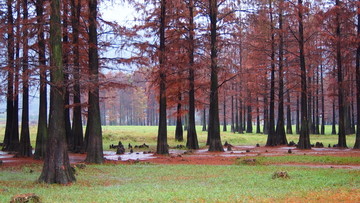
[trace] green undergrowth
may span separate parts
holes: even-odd
[[[281,156],[272,156],[264,157],[266,156],[248,157],[243,157],[236,159],[236,164],[239,165],[257,165],[280,164],[295,163],[299,164],[303,163],[304,164],[326,164],[343,165],[360,164],[360,157],[352,156],[345,157],[329,156],[322,156],[302,155],[286,155]]]
[[[104,165],[89,165],[84,169],[77,169],[77,182],[69,186],[50,185],[34,183],[41,173],[41,165],[31,165],[20,168],[0,168],[0,202],[8,202],[13,195],[27,193],[36,193],[43,202],[179,202],[222,202],[265,201],[270,198],[275,201],[280,200],[288,196],[300,196],[306,193],[327,189],[331,190],[344,189],[360,189],[360,171],[356,170],[334,169],[318,169],[298,167],[274,166],[241,166],[237,165],[225,166],[181,165],[117,165],[108,164]],[[274,171],[287,171],[290,177],[289,179],[271,179]]]

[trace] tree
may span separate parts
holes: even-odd
[[[336,53],[337,71],[338,93],[338,99],[339,111],[338,109],[339,115],[339,120],[338,141],[338,147],[345,148],[347,147],[346,142],[345,121],[345,111],[344,92],[343,75],[343,71],[341,49],[341,38],[340,15],[341,10],[340,6],[340,2],[339,0],[335,0],[336,4],[336,35]]]
[[[279,91],[278,112],[278,118],[276,130],[276,135],[277,139],[276,143],[279,145],[285,145],[289,144],[287,142],[285,130],[284,111],[284,78],[283,74],[284,54],[284,46],[283,25],[283,8],[284,4],[283,0],[279,2],[279,32],[279,68],[278,72],[279,76]]]
[[[305,42],[304,37],[303,17],[304,9],[303,2],[302,0],[298,0],[298,35],[299,33],[298,39],[299,51],[300,55],[301,87],[301,125],[299,138],[298,147],[300,149],[311,149],[310,139],[308,125],[307,104],[307,100],[306,69],[305,57],[304,46]]]
[[[23,56],[22,60],[23,72],[22,78],[23,82],[23,86],[22,111],[21,132],[20,137],[20,144],[18,150],[18,155],[24,157],[28,157],[32,156],[32,150],[30,142],[29,121],[29,81],[30,73],[29,75],[28,52],[29,48],[28,43],[28,31],[26,27],[23,30]],[[27,0],[23,0],[22,2],[23,14],[23,18],[24,22],[28,20],[28,4]]]
[[[208,131],[209,145],[209,151],[224,151],[221,141],[220,134],[219,110],[218,103],[218,70],[219,72],[217,53],[217,21],[218,7],[217,0],[209,0],[209,6],[210,28],[210,34],[211,64],[210,68],[211,72],[210,92],[209,123]]]
[[[50,4],[51,5],[50,18],[50,47],[51,67],[50,71],[51,77],[51,85],[50,94],[51,98],[50,103],[49,134],[48,135],[47,146],[52,146],[46,148],[46,154],[42,171],[38,181],[40,182],[49,183],[68,184],[75,181],[75,177],[72,169],[71,168],[67,150],[64,111],[64,102],[65,90],[63,84],[64,77],[62,59],[61,27],[60,0],[52,0]]]
[[[273,0],[269,0],[270,17],[271,47],[271,72],[270,93],[270,106],[269,111],[270,109],[269,116],[269,123],[268,136],[266,146],[276,146],[277,144],[277,138],[275,130],[275,117],[274,113],[275,109],[274,110],[275,96],[275,37],[273,20],[272,1]]]
[[[83,146],[83,133],[82,114],[81,102],[80,79],[80,67],[79,34],[80,21],[81,7],[81,0],[71,0],[71,17],[72,15],[71,21],[73,33],[72,44],[72,50],[74,61],[73,71],[74,85],[73,101],[74,105],[73,113],[72,130],[72,136],[74,140],[73,143],[73,151],[78,153]]]
[[[8,65],[7,70],[8,74],[7,76],[8,84],[7,82],[6,117],[6,122],[4,140],[4,145],[3,150],[10,151],[15,151],[19,141],[18,135],[13,134],[14,112],[16,110],[18,110],[14,108],[14,71],[15,67],[14,60],[14,23],[12,7],[12,0],[7,0],[7,25],[8,23],[7,30],[8,37],[7,42],[7,51]]]
[[[89,71],[92,88],[89,91],[88,95],[89,99],[88,100],[89,104],[88,111],[88,121],[87,125],[88,135],[87,146],[86,148],[87,156],[85,160],[88,163],[95,163],[99,164],[104,163],[102,138],[101,119],[99,101],[99,63],[98,50],[97,27],[97,0],[88,0],[89,12],[89,39],[88,43],[89,49]]]
[[[357,115],[357,125],[356,138],[354,146],[354,149],[360,149],[360,106],[360,43],[358,42],[357,41],[356,58],[356,67],[355,65],[356,71],[356,93],[357,101],[356,99]],[[357,15],[357,37],[359,41],[360,35],[360,12],[359,14],[360,8],[360,4],[358,4],[357,7],[358,14]]]
[[[38,44],[39,69],[40,77],[40,92],[39,107],[38,126],[37,131],[36,144],[34,156],[35,159],[44,159],[46,150],[46,141],[48,133],[47,118],[47,97],[46,68],[47,70],[46,63],[46,57],[45,55],[46,49],[44,31],[44,18],[43,14],[44,0],[37,0],[36,3],[37,22],[38,32],[37,38]]]
[[[194,54],[195,50],[194,45],[195,47],[194,34],[194,4],[193,0],[189,0],[188,4],[187,5],[189,12],[189,28],[188,35],[189,39],[188,43],[189,49],[188,47],[189,61],[189,79],[188,77],[189,83],[189,108],[188,117],[189,115],[187,134],[187,140],[186,147],[190,149],[197,149],[199,148],[196,130],[195,115],[195,83],[194,62]]]

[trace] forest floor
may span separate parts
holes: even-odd
[[[201,167],[207,166],[211,168],[218,166],[245,165],[243,167],[252,167],[248,165],[257,165],[260,167],[271,167],[266,170],[273,170],[272,168],[280,170],[290,170],[290,173],[295,173],[294,170],[301,170],[298,173],[302,174],[302,170],[309,172],[308,169],[321,170],[329,170],[329,179],[332,169],[342,169],[348,171],[349,175],[354,175],[355,178],[360,171],[360,150],[332,148],[313,148],[310,150],[299,150],[294,147],[281,146],[275,147],[237,146],[232,146],[232,150],[229,152],[225,146],[224,152],[209,152],[204,148],[198,150],[170,149],[170,155],[158,155],[148,151],[153,148],[142,151],[139,150],[132,153],[127,152],[121,155],[116,155],[115,151],[104,151],[104,155],[106,159],[105,165],[145,165],[164,166],[169,167],[198,165]],[[298,192],[292,195],[279,198],[265,197],[245,200],[251,202],[353,202],[360,202],[360,190],[357,186],[348,188],[340,187],[336,188],[326,187],[323,189],[304,192]],[[2,163],[0,166],[3,170],[20,171],[19,173],[26,173],[27,167],[34,168],[35,166],[35,171],[40,172],[42,161],[31,159],[33,158],[15,158],[14,154],[10,154],[0,151],[0,159]],[[85,158],[86,154],[77,154],[69,153],[71,164],[75,165],[83,162]],[[260,174],[263,169],[253,168],[254,172]],[[43,197],[52,199],[51,195]],[[301,176],[298,174],[294,181]],[[317,175],[313,180],[318,180]],[[134,171],[138,168],[130,168]],[[286,184],[281,181],[280,184]],[[352,180],[356,182],[360,180]],[[81,181],[77,184],[82,184]],[[342,183],[346,185],[349,183]]]
[[[227,148],[224,148],[224,152],[208,152],[207,149],[192,150],[176,149],[169,149],[169,155],[158,155],[150,151],[136,151],[132,153],[126,151],[123,155],[118,155],[113,151],[104,151],[104,155],[107,163],[128,164],[138,163],[139,162],[157,164],[167,164],[198,165],[232,165],[236,163],[236,160],[255,159],[266,157],[288,157],[288,159],[276,161],[264,162],[260,163],[263,165],[273,165],[304,166],[322,168],[335,168],[360,169],[360,162],[338,162],[319,160],[321,161],[311,160],[304,161],[304,158],[296,159],[292,159],[292,157],[305,156],[312,157],[316,156],[331,157],[351,157],[360,159],[360,150],[332,148],[313,148],[310,150],[300,150],[295,147],[283,147],[285,146],[271,147],[241,146],[232,146],[232,150],[228,152]],[[8,167],[21,166],[27,164],[41,164],[42,161],[31,158],[18,158],[13,154],[0,151],[0,159],[2,162],[2,167]],[[81,163],[85,160],[86,154],[79,154],[69,153],[70,161],[73,164]]]

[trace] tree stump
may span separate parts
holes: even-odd
[[[272,179],[282,178],[285,179],[291,178],[290,177],[286,171],[276,171],[278,172],[274,172],[273,176],[272,174]]]
[[[41,202],[40,197],[33,193],[28,193],[26,194],[22,194],[16,195],[12,197],[10,203],[24,203],[26,202],[39,203]]]

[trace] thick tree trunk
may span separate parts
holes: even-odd
[[[338,94],[339,116],[338,114],[339,120],[338,141],[338,147],[342,148],[346,148],[347,147],[346,142],[345,121],[345,104],[344,99],[343,72],[342,65],[341,44],[341,39],[340,18],[340,2],[339,0],[335,0],[336,4],[339,8],[337,9],[336,18],[336,50],[337,72],[338,90]]]
[[[319,125],[320,125],[319,110],[319,87],[318,89],[319,85],[319,67],[317,67],[316,76],[316,84],[317,84],[315,100],[315,124],[314,128],[315,126],[315,131],[314,133],[316,134],[320,134]]]
[[[11,145],[11,141],[13,136],[12,131],[13,120],[14,110],[14,87],[13,89],[14,83],[14,68],[15,70],[14,61],[14,23],[12,7],[12,0],[7,0],[7,25],[8,23],[7,30],[7,36],[8,34],[7,43],[7,58],[8,62],[7,73],[7,77],[8,83],[7,81],[6,114],[6,122],[4,139],[3,144],[4,144],[3,149],[5,151],[9,151],[14,150],[14,148],[12,149]]]
[[[356,132],[356,137],[354,147],[354,149],[360,149],[360,43],[358,43],[356,55],[356,95],[357,101],[356,99],[357,115],[357,119]],[[359,14],[360,8],[360,4],[358,4],[357,11],[358,11],[357,20],[357,36],[359,39],[360,35],[360,12]]]
[[[276,130],[277,141],[276,142],[277,145],[286,145],[288,144],[285,131],[284,107],[284,84],[283,67],[284,47],[283,28],[283,17],[282,11],[283,1],[284,0],[280,1],[279,24],[279,41],[280,39],[279,46],[279,87],[279,91],[278,112],[278,118]]]
[[[63,9],[63,24],[62,22],[63,28],[63,56],[64,76],[64,82],[66,90],[65,97],[65,106],[64,110],[65,118],[66,134],[66,138],[69,149],[73,149],[73,143],[74,139],[72,136],[71,128],[70,115],[70,109],[67,107],[70,103],[69,81],[69,72],[70,74],[69,67],[69,56],[68,56],[70,49],[69,51],[69,46],[68,25],[68,17],[69,13],[68,6],[69,3],[68,0],[64,0],[62,1]]]
[[[86,152],[87,152],[87,156],[85,162],[89,163],[93,163],[100,164],[104,162],[103,151],[102,135],[99,100],[99,64],[98,57],[97,22],[97,0],[88,0],[89,12],[89,69],[90,77],[93,88],[89,92],[89,105],[88,112],[89,110],[87,127],[88,129],[88,140]]]
[[[209,0],[209,7],[210,13],[209,11],[210,21],[210,31],[211,45],[210,43],[211,51],[211,68],[210,66],[211,71],[210,92],[209,123],[208,131],[209,143],[209,151],[224,151],[221,141],[220,134],[219,110],[218,101],[218,77],[217,44],[217,14],[218,10],[217,4],[217,0]]]
[[[161,0],[160,8],[161,12],[160,17],[160,45],[159,52],[160,80],[159,89],[160,87],[159,106],[160,107],[159,114],[159,125],[158,130],[157,149],[157,153],[160,154],[167,154],[169,153],[167,141],[167,115],[166,110],[167,106],[166,95],[166,82],[165,59],[165,35],[166,19],[165,21],[166,15],[166,0]]]
[[[206,112],[206,108],[203,109],[202,124],[202,131],[207,131],[207,121]]]
[[[52,84],[50,95],[51,93],[51,98],[49,126],[49,136],[47,142],[47,146],[52,146],[46,148],[47,153],[45,157],[43,169],[38,182],[65,184],[68,184],[76,180],[71,168],[67,151],[64,116],[64,97],[65,91],[63,85],[64,76],[62,62],[61,26],[60,4],[59,0],[52,0],[51,3],[50,32],[50,44],[51,50],[50,54],[51,58],[51,80]]]
[[[30,142],[29,119],[29,75],[30,77],[28,66],[28,30],[24,28],[23,33],[23,56],[22,61],[23,73],[22,77],[23,83],[22,114],[21,129],[20,139],[20,143],[18,151],[18,156],[23,157],[28,157],[32,156],[32,148]],[[22,0],[23,15],[23,19],[25,23],[28,19],[28,4],[27,0]]]
[[[40,83],[40,91],[39,108],[38,125],[35,150],[34,157],[36,159],[44,159],[46,150],[46,141],[48,133],[47,118],[47,94],[46,71],[46,58],[45,54],[46,48],[45,44],[44,27],[44,23],[43,8],[44,0],[36,0],[36,8],[38,28],[38,53],[39,61]]]
[[[83,136],[82,113],[81,101],[80,80],[80,65],[79,42],[79,34],[80,20],[81,4],[81,0],[71,0],[72,25],[73,35],[73,39],[72,44],[73,48],[74,64],[73,71],[74,85],[73,102],[75,105],[73,111],[72,133],[73,141],[73,152],[80,152],[83,147]],[[105,123],[105,119],[101,121]]]
[[[195,83],[194,62],[194,54],[195,50],[194,43],[195,45],[194,38],[194,31],[195,27],[194,20],[194,5],[193,0],[190,0],[188,5],[189,13],[189,67],[189,110],[188,114],[189,118],[188,120],[187,139],[186,147],[190,149],[197,149],[199,148],[197,135],[196,131],[195,114]]]
[[[333,101],[332,110],[332,114],[333,112],[332,117],[332,121],[333,119],[332,126],[332,133],[330,134],[334,135],[337,134],[336,131],[336,114],[335,101]]]
[[[269,130],[269,124],[268,105],[269,107],[267,91],[268,91],[268,82],[267,78],[268,74],[266,70],[265,72],[265,79],[264,77],[265,83],[265,92],[263,98],[264,105],[263,108],[263,115],[264,121],[263,130],[263,134],[268,134]]]
[[[239,111],[239,120],[238,129],[238,133],[243,134],[244,129],[243,126],[244,126],[243,123],[243,107],[241,98],[239,98],[239,109],[238,107]]]
[[[298,17],[299,29],[299,38],[298,42],[299,44],[300,60],[301,82],[301,126],[298,145],[297,148],[302,149],[311,149],[310,139],[308,127],[307,103],[307,95],[306,74],[306,66],[305,59],[304,46],[305,40],[304,42],[303,25],[303,7],[302,0],[298,0],[298,13],[299,19]]]
[[[275,37],[273,21],[272,4],[272,0],[269,0],[270,13],[271,33],[271,67],[270,96],[270,106],[269,125],[269,129],[266,146],[276,146],[277,144],[276,134],[275,129],[275,117],[274,113],[275,109],[274,110],[275,96]]]

